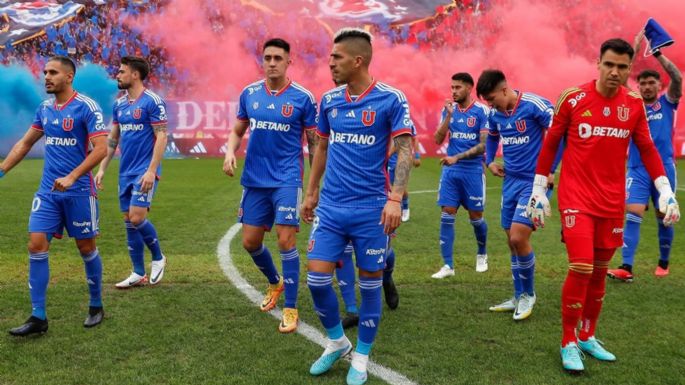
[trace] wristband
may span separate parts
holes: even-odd
[[[388,197],[387,200],[390,201],[394,202],[401,203],[401,200],[391,199],[393,198]]]
[[[4,170],[2,169],[0,169],[0,178],[2,178],[5,174]]]
[[[654,50],[654,51],[652,55],[656,58],[660,57],[661,55],[662,57],[662,54],[659,49],[658,49]]]
[[[421,153],[417,152],[414,154],[414,158],[417,159],[417,160],[421,158],[420,154]]]

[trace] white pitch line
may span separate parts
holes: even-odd
[[[437,190],[418,190],[416,191],[409,191],[409,195],[417,194],[436,193],[439,191]],[[498,189],[501,187],[487,187],[486,190],[493,190]]]
[[[230,250],[231,241],[240,230],[242,225],[237,223],[231,227],[220,241],[217,247],[217,254],[220,266],[223,270],[224,274],[235,287],[239,290],[254,304],[258,306],[261,302],[262,298],[262,294],[253,287],[240,273],[233,263]],[[403,375],[369,360],[368,365],[368,372],[377,377],[392,385],[419,385]],[[300,321],[297,332],[309,340],[324,348],[326,344],[326,339],[320,331],[304,322]],[[277,319],[281,320],[282,314],[280,308],[275,308],[269,313]]]

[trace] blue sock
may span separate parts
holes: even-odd
[[[511,268],[514,290],[515,298],[519,298],[524,291],[522,283],[519,274],[518,260],[516,256],[512,254],[511,259]]]
[[[260,248],[254,251],[249,251],[249,255],[250,254],[255,264],[262,272],[268,280],[269,284],[276,284],[280,281],[280,277],[273,262],[272,257],[267,247],[263,243]]]
[[[634,213],[628,212],[626,215],[626,220],[624,232],[624,245],[622,248],[622,259],[624,264],[632,266],[634,262],[634,255],[639,242],[640,228],[642,221],[642,217]]]
[[[535,268],[535,255],[532,250],[531,253],[527,255],[523,256],[518,256],[517,259],[519,275],[523,289],[523,291],[532,296],[535,292],[534,282]]]
[[[46,318],[46,295],[50,274],[49,269],[48,252],[29,253],[29,286],[32,305],[32,316],[45,320]]]
[[[381,315],[382,303],[381,296],[382,278],[374,278],[359,276],[359,283],[361,298],[361,303],[359,315],[360,319],[359,321],[358,342],[356,352],[368,355],[371,347],[375,339],[379,324]]]
[[[88,254],[82,254],[89,291],[90,295],[90,301],[89,306],[94,307],[103,307],[101,294],[102,290],[102,271],[103,273],[102,261],[97,248],[94,251]]]
[[[348,244],[345,249],[343,254],[341,267],[336,268],[336,273],[339,289],[345,305],[346,312],[351,313],[358,313],[355,286],[355,268],[352,257],[353,249],[352,245]]]
[[[473,226],[474,232],[478,247],[477,254],[487,254],[486,250],[487,234],[488,229],[487,224],[484,218],[479,219],[470,221],[471,225]]]
[[[342,333],[337,335],[338,326],[341,332],[342,330],[339,313],[338,300],[332,285],[333,276],[332,274],[313,272],[308,272],[307,277],[307,283],[311,293],[315,312],[316,312],[324,328],[327,330],[329,338],[336,339],[342,337]]]
[[[298,292],[300,268],[300,263],[299,254],[296,248],[285,251],[281,250],[282,270],[284,281],[284,293],[285,297],[284,306],[286,308],[296,308]]]
[[[133,267],[133,271],[137,274],[142,276],[145,275],[144,252],[144,247],[145,247],[142,235],[130,221],[125,221],[126,226],[127,240],[129,252]]]
[[[144,241],[151,253],[153,261],[158,261],[163,258],[161,250],[158,239],[157,233],[155,227],[146,219],[141,223],[135,226],[142,236]]]
[[[667,262],[669,261],[671,248],[674,236],[674,229],[672,225],[668,227],[664,226],[662,218],[658,218],[658,234],[660,253],[660,261]]]
[[[402,200],[401,205],[401,209],[404,210],[409,209],[409,197],[403,197]]]
[[[454,228],[455,216],[442,211],[441,215],[440,234],[440,243],[441,253],[445,264],[454,269],[453,256],[453,246],[455,235]]]
[[[387,280],[392,279],[392,275],[394,270],[395,262],[395,253],[393,248],[389,246],[389,249],[386,256],[386,265],[383,272],[383,281]]]

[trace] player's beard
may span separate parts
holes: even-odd
[[[130,83],[125,83],[120,81],[118,82],[117,83],[118,89],[122,90],[126,90],[130,88]]]

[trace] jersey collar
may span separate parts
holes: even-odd
[[[459,112],[464,113],[468,111],[475,103],[475,100],[472,100],[472,101],[466,108],[462,110],[459,104],[460,103],[456,103],[456,106],[459,111]]]
[[[64,110],[69,103],[75,99],[78,94],[75,90],[73,94],[63,105],[59,106],[57,104],[56,98],[54,103],[54,107],[57,111],[61,111]]]
[[[127,95],[127,99],[129,103],[129,105],[132,105],[139,101],[143,96],[145,94],[146,88],[143,88],[143,90],[139,96],[139,97],[134,100],[131,100],[128,91],[126,91]]]
[[[371,84],[367,87],[367,89],[363,92],[354,100],[353,101],[349,93],[349,87],[346,87],[345,96],[346,101],[349,102],[359,102],[364,97],[371,92],[371,91],[375,86],[377,82],[376,80],[372,80]]]
[[[518,96],[515,104],[511,112],[507,111],[503,114],[505,114],[505,116],[510,117],[514,115],[520,103],[521,98],[523,94],[523,92],[521,91],[514,91],[518,92]]]
[[[270,96],[278,96],[285,92],[288,89],[292,82],[289,78],[288,81],[285,86],[284,86],[274,94],[273,95],[267,84],[266,79],[264,82],[264,88],[266,93]]]

